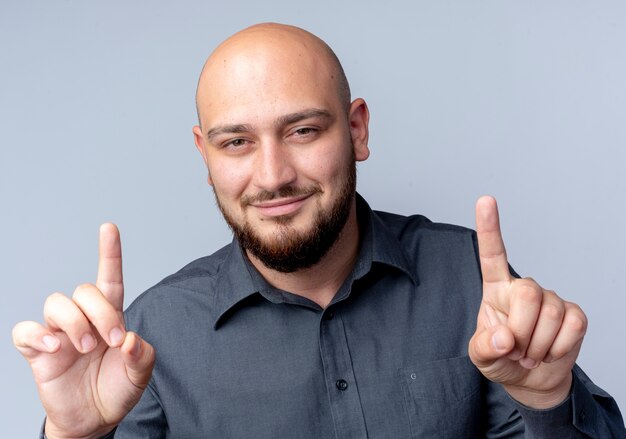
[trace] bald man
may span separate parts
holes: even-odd
[[[406,217],[375,211],[356,193],[356,162],[368,159],[368,108],[363,98],[351,101],[349,87],[338,59],[324,42],[306,31],[285,25],[261,24],[241,31],[221,44],[208,58],[198,82],[197,103],[199,122],[193,133],[219,207],[234,234],[233,242],[211,255],[193,262],[147,291],[123,313],[123,284],[120,236],[114,224],[104,224],[100,231],[100,258],[96,283],[79,285],[71,298],[58,293],[50,296],[44,306],[45,323],[23,322],[14,328],[14,343],[30,364],[47,416],[44,427],[47,438],[175,438],[210,437],[224,438],[585,437],[626,437],[621,416],[615,402],[575,365],[587,325],[583,310],[527,278],[519,279],[508,266],[495,199],[483,196],[476,205],[477,233],[452,225],[434,224],[421,216]]]

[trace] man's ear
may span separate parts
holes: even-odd
[[[197,149],[200,153],[207,168],[209,171],[208,161],[205,148],[204,147],[204,138],[202,132],[201,126],[195,125],[192,129],[194,136],[194,141]],[[207,179],[209,185],[213,185],[212,179],[211,179],[210,170]]]
[[[354,152],[356,161],[365,161],[369,156],[370,152],[368,147],[369,131],[369,111],[366,102],[361,98],[357,98],[351,103],[348,116],[351,137],[354,148]]]

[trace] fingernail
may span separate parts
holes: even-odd
[[[88,352],[92,350],[95,346],[96,342],[94,338],[90,333],[86,333],[81,339],[81,346],[84,352]]]
[[[116,346],[122,343],[123,339],[123,333],[121,329],[116,327],[111,330],[109,335],[110,343],[115,346]]]
[[[51,351],[55,350],[59,344],[59,340],[55,337],[50,335],[45,335],[42,340],[45,346]]]
[[[141,343],[139,339],[136,339],[136,340],[131,352],[132,356],[137,357],[139,354],[141,350]]]
[[[503,340],[503,336],[498,332],[495,332],[492,337],[492,344],[494,348],[498,351],[500,351],[504,349],[505,344],[505,340]]]
[[[524,368],[529,369],[534,369],[536,366],[537,368],[537,362],[534,360],[528,357],[525,357],[521,359],[520,358],[519,362]]]

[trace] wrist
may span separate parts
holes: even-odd
[[[531,409],[544,410],[553,408],[559,405],[569,397],[571,390],[573,378],[570,372],[565,380],[556,387],[548,390],[539,389],[532,389],[521,387],[504,385],[506,392],[517,402]]]
[[[60,429],[52,422],[46,417],[44,424],[44,429],[45,439],[100,439],[108,436],[115,428],[115,426],[111,427],[106,427],[97,431],[90,433],[86,435],[77,435],[64,433],[62,429]]]

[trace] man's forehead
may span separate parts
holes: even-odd
[[[337,81],[337,62],[332,52],[323,41],[306,31],[291,26],[270,24],[263,24],[246,29],[236,34],[225,41],[214,51],[205,64],[199,82],[196,96],[199,113],[222,111],[226,105],[232,108],[237,105],[258,107],[283,100],[309,100],[305,106],[316,106],[321,104],[319,95],[331,93],[330,97],[336,99]],[[299,109],[287,109],[282,112],[297,111]]]

